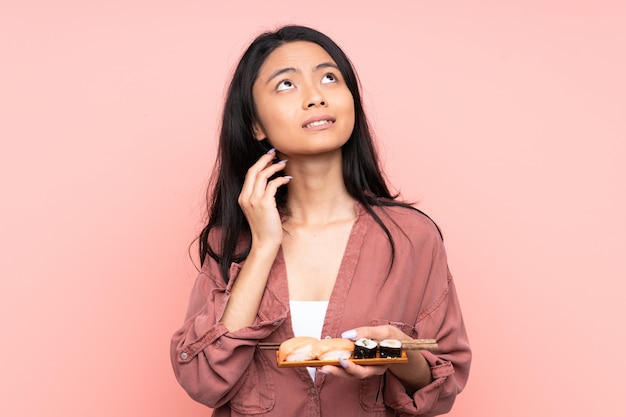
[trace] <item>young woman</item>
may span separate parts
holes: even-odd
[[[316,30],[298,26],[288,26],[256,38],[241,58],[230,84],[223,113],[218,158],[209,194],[208,223],[199,237],[202,268],[194,286],[184,324],[172,337],[171,358],[177,379],[192,398],[214,409],[214,416],[423,416],[447,413],[468,378],[471,354],[453,281],[448,269],[442,238],[436,225],[422,212],[396,199],[389,191],[381,171],[361,101],[358,80],[348,58],[332,40]],[[259,342],[279,342],[297,336],[386,339],[432,338],[438,340],[438,351],[408,351],[409,363],[380,366],[361,366],[349,361],[319,368],[277,368],[275,351],[258,349]]]

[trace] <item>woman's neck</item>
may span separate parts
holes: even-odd
[[[287,206],[289,210],[289,222],[296,225],[319,225],[348,220],[355,218],[354,199],[347,191],[343,178],[341,159],[333,161],[314,160],[307,158],[307,160],[288,161],[287,174],[293,177],[288,186],[289,190],[287,197]]]

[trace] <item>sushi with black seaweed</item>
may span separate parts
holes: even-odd
[[[380,342],[380,358],[400,358],[402,355],[402,345],[401,341],[394,339],[385,339]]]
[[[360,338],[354,342],[354,350],[353,355],[354,359],[369,359],[376,358],[377,349],[378,343],[373,340],[365,338]]]

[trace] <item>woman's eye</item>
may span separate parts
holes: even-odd
[[[334,74],[330,73],[327,74],[326,73],[322,79],[322,82],[323,84],[336,82],[337,80],[337,79]]]
[[[284,80],[280,82],[277,87],[277,91],[281,91],[290,89],[294,88],[294,86],[292,82],[288,80]]]

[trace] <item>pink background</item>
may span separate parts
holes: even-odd
[[[225,83],[244,46],[260,31],[288,22],[315,26],[334,38],[353,60],[364,84],[365,99],[391,180],[407,199],[416,200],[442,226],[475,355],[471,378],[450,416],[615,416],[623,414],[626,365],[622,350],[625,338],[626,152],[626,4],[622,1],[391,1],[387,2],[335,1],[68,1],[3,0],[0,4],[0,298],[1,331],[0,416],[207,416],[208,409],[191,401],[175,381],[168,358],[169,336],[180,325],[195,272],[187,250],[200,225],[204,187],[214,158],[216,127]]]

